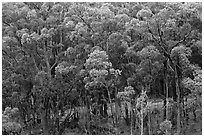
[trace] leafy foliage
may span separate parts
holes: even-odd
[[[10,135],[15,134],[13,135],[17,134],[21,134],[20,133],[22,129],[22,125],[18,122],[20,122],[19,119],[20,118],[19,115],[18,108],[14,108],[12,109],[9,107],[7,107],[4,111],[2,117],[2,130],[3,134],[7,134]]]

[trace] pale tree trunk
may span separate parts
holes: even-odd
[[[150,111],[149,109],[147,113],[148,119],[148,129],[149,135],[153,134],[151,132],[151,120],[150,115]],[[149,82],[148,87],[149,92],[151,92],[151,89],[150,84]]]
[[[166,89],[166,120],[168,120],[168,79],[166,75],[166,83],[165,81]],[[166,134],[167,136],[168,132],[166,129]]]
[[[131,109],[130,113],[131,111],[130,115],[131,121],[130,120],[131,124],[130,122],[131,126],[131,136],[133,133],[133,113],[132,104],[130,102],[130,111]]]
[[[109,87],[106,87],[108,94],[109,101],[111,110],[111,114],[113,119],[113,124],[115,128],[115,123],[113,110],[113,106],[111,105],[113,105],[111,99],[110,92],[108,88]]]
[[[117,127],[116,131],[117,129],[116,134],[116,135],[120,134],[118,132],[118,126],[120,115],[119,105],[119,101],[116,96],[117,96],[117,92],[116,91],[115,94],[115,119],[116,129]],[[117,87],[116,90],[117,91]]]
[[[143,103],[144,101],[142,97],[141,110],[140,109],[141,117],[141,134],[142,136],[144,131],[144,127],[143,114]],[[142,95],[144,93],[144,89],[142,89]]]
[[[103,83],[102,83],[106,89],[108,93],[108,96],[111,110],[111,116],[113,120],[112,123],[113,121],[113,126],[116,127],[114,115],[113,109],[113,105],[111,99],[110,92],[107,86]]]
[[[166,120],[168,120],[168,74],[166,74],[165,82],[166,92]],[[167,59],[167,67],[169,62]],[[166,129],[166,134],[167,136],[168,132]],[[169,67],[165,68],[168,69],[168,68]]]
[[[166,85],[166,120],[168,120],[168,78],[166,76],[166,83],[165,81]]]
[[[141,135],[143,135],[143,129],[144,131],[143,126],[143,104],[142,102],[141,109]]]

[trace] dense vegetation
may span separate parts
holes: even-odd
[[[202,97],[202,7],[201,3],[162,3],[154,2],[148,3],[144,2],[134,3],[129,2],[105,3],[59,3],[25,2],[19,3],[2,3],[2,128],[3,134],[110,134],[202,134]]]

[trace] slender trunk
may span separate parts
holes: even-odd
[[[175,70],[176,74],[176,86],[177,100],[177,134],[180,134],[181,130],[181,125],[180,120],[181,122],[180,111],[181,113],[180,109],[181,111],[180,104],[180,95],[179,84],[178,73],[176,69],[175,68],[176,72]]]
[[[142,102],[141,109],[141,135],[143,135],[143,129],[144,131],[143,126],[143,104]]]
[[[133,127],[132,129],[133,125],[133,115],[132,111],[133,112],[131,103],[130,102],[130,107],[131,111],[130,110],[131,113],[130,114],[131,122],[130,120],[131,124],[130,122],[131,126],[130,129],[131,127],[131,136],[133,132]]]
[[[91,120],[90,111],[90,106],[87,92],[86,91],[85,89],[85,97],[87,109],[86,113],[87,111],[86,118],[86,127],[85,125],[86,129],[85,127],[86,133],[87,134],[91,133],[90,132],[90,122],[89,121]]]
[[[47,98],[48,99],[46,95],[45,96],[45,100],[44,104],[45,110],[44,109],[42,113],[44,114],[41,116],[42,120],[43,130],[43,134],[47,135],[49,134],[48,127],[48,120],[49,122],[48,117],[49,119],[48,115],[47,102],[48,104],[47,100],[48,102]],[[47,71],[48,81],[49,83],[51,80],[51,73],[49,61],[47,49],[47,40],[45,40],[45,42],[43,46],[44,54],[44,56],[46,64]]]
[[[115,116],[116,122],[115,120],[116,129],[117,127],[118,129],[118,123],[120,114],[119,109],[118,100],[116,98],[115,105]],[[117,132],[119,130],[117,129],[116,133],[116,135],[120,134]]]
[[[168,120],[168,77],[166,71],[165,72],[165,83],[164,81],[165,85],[166,97],[164,104],[165,102],[165,115],[166,113],[165,117],[167,117],[164,119]],[[167,68],[165,68],[167,71],[168,67],[167,67],[169,62],[167,59],[166,63],[165,67]],[[168,133],[167,128],[165,132],[166,132],[166,136]]]
[[[141,109],[140,111],[141,115],[141,134],[142,136],[144,131],[144,127],[143,114],[143,102],[144,100],[142,98]],[[142,94],[144,92],[142,88]]]
[[[119,101],[117,97],[117,87],[115,87],[115,120],[116,128],[118,128],[119,116],[120,118],[119,104],[118,105]],[[116,135],[120,134],[118,133],[118,129],[116,129],[117,131],[116,130]]]
[[[49,82],[51,79],[51,71],[49,62],[48,53],[47,48],[46,50],[47,46],[47,42],[45,39],[44,50],[44,56],[46,64],[47,71],[48,77]]]
[[[129,114],[127,113],[129,113],[128,108],[128,107],[127,103],[125,103],[125,117],[126,115],[125,120],[128,127],[130,124]]]
[[[166,75],[165,87],[166,85],[166,120],[168,120],[168,77]],[[168,135],[168,131],[166,129],[166,135]]]
[[[167,112],[168,107],[167,106],[167,102],[168,94],[167,96],[168,92],[167,89],[168,91],[167,78],[167,65],[168,61],[166,59],[164,62],[164,75],[163,80],[164,80],[163,84],[163,88],[164,94],[166,97],[162,100],[164,100],[164,109],[163,114],[164,112],[164,116],[163,120],[167,120],[168,119],[167,116],[168,115]]]
[[[150,111],[148,109],[148,127],[149,135],[153,134],[151,132],[151,124]]]
[[[163,120],[166,120],[167,118],[166,114],[167,108],[166,104],[167,106],[167,99],[166,98],[167,97],[163,98],[164,104],[163,102],[164,107],[163,114]]]
[[[184,127],[186,122],[185,121],[186,116],[185,109],[185,100],[183,96],[182,98],[182,133],[185,129],[183,127]]]
[[[107,104],[105,102],[104,105],[104,111],[103,109],[104,113],[103,111],[105,117],[108,116],[107,110],[108,110]]]
[[[166,83],[165,81],[166,85],[166,120],[168,120],[168,77],[166,75]]]
[[[113,124],[115,128],[115,123],[113,110],[113,106],[111,105],[113,105],[111,99],[110,92],[107,86],[105,86],[106,90],[107,90],[108,94],[109,101],[111,110],[111,115],[113,119]]]
[[[186,110],[188,98],[186,96],[185,100],[186,104],[185,105],[185,113],[186,115],[185,116],[186,120],[185,118],[186,122],[186,127],[188,124],[189,117],[188,113],[187,108]]]

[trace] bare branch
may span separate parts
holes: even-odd
[[[10,26],[10,24],[6,22],[2,19],[2,22],[8,26]]]
[[[58,62],[59,57],[60,57],[64,54],[64,50],[63,52],[60,52],[56,57],[55,62],[51,67],[50,69],[52,70],[53,68]]]
[[[184,36],[184,38],[175,44],[172,48],[172,49],[180,44],[180,43],[185,42],[185,41],[190,34],[191,34],[192,30],[188,33],[188,34]]]

